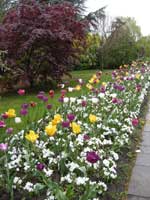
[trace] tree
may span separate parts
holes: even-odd
[[[120,18],[116,18],[116,19],[111,21],[111,23],[106,24],[106,26],[104,22],[104,29],[102,29],[102,36],[103,42],[100,49],[99,50],[99,54],[101,65],[106,67],[113,68],[120,66],[121,64],[125,64],[131,62],[132,60],[137,58],[136,46],[136,42],[141,35],[140,29],[136,24],[135,20],[131,18],[125,18],[121,17]]]
[[[84,43],[84,39],[86,34],[86,30],[88,25],[88,21],[78,21],[76,17],[77,13],[76,9],[68,3],[53,5],[49,6],[46,4],[40,4],[33,0],[25,1],[27,0],[22,0],[15,8],[10,10],[5,17],[0,27],[0,49],[7,51],[6,59],[8,66],[11,66],[12,72],[16,73],[30,82],[30,85],[33,86],[33,83],[37,80],[46,80],[50,77],[54,80],[60,81],[63,74],[67,72],[77,55],[78,49],[73,48],[73,44],[76,39],[80,44]]]
[[[98,34],[88,33],[86,39],[86,48],[84,47],[80,47],[85,49],[83,49],[83,53],[80,56],[79,62],[78,65],[76,65],[75,69],[81,69],[79,70],[88,69],[93,69],[98,68],[99,65],[97,57],[98,48],[99,48],[101,40],[100,36]]]
[[[125,24],[128,28],[131,35],[134,39],[136,41],[140,39],[142,35],[141,33],[141,29],[140,26],[138,26],[135,19],[130,17],[120,17],[120,18],[124,23],[125,21]]]
[[[137,45],[138,57],[138,58],[142,58],[146,57],[146,58],[150,57],[150,35],[146,36],[144,36],[139,39],[136,44]]]
[[[36,0],[40,2],[45,2],[51,4],[49,5],[56,4],[67,2],[71,3],[71,4],[77,8],[83,9],[84,5],[84,4],[86,0]]]
[[[8,10],[9,9],[15,5],[17,1],[18,0],[0,0],[0,20],[1,22],[5,14]]]

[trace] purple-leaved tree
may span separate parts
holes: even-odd
[[[60,81],[63,74],[67,73],[72,63],[80,51],[79,47],[84,44],[86,32],[88,25],[88,20],[79,20],[77,16],[77,11],[71,4],[67,3],[52,5],[43,4],[38,2],[34,0],[23,0],[14,8],[10,9],[4,18],[0,26],[0,50],[4,50],[7,51],[6,58],[7,64],[11,69],[12,74],[15,74],[18,79],[22,77],[29,82],[32,88],[34,84],[37,80],[46,80],[50,78],[54,80]],[[76,48],[73,47],[76,42],[81,45],[76,45]]]

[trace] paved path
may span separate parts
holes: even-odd
[[[129,185],[128,196],[128,200],[150,200],[150,104],[149,102],[148,112],[146,116],[146,123],[143,130],[143,138],[140,149],[141,151],[142,152],[138,153],[135,165],[132,172],[131,180]]]

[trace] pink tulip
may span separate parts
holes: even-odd
[[[8,144],[6,143],[0,143],[0,150],[2,151],[6,151],[8,148]]]
[[[25,94],[25,90],[23,89],[19,89],[17,93],[21,96]]]
[[[132,124],[133,126],[137,126],[139,122],[139,120],[137,119],[132,119]]]

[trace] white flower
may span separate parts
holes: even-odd
[[[103,163],[106,167],[109,167],[110,162],[108,161],[110,160],[105,159],[104,158]]]
[[[22,182],[21,178],[19,177],[14,177],[13,183],[16,184],[21,184]]]
[[[24,190],[28,190],[30,192],[34,191],[33,190],[33,186],[34,186],[31,182],[27,182],[25,186],[24,185]]]
[[[67,181],[68,183],[72,183],[73,180],[70,174],[65,175],[67,176],[61,177],[61,182]]]
[[[21,118],[19,117],[15,117],[15,123],[21,123]]]
[[[82,85],[83,81],[82,79],[78,79],[79,83],[81,83]]]
[[[77,103],[80,104],[82,103],[82,99],[77,99]]]
[[[72,162],[66,165],[69,169],[69,171],[73,172],[75,168],[76,169],[77,168],[78,170],[79,166],[77,163]]]
[[[48,170],[44,168],[43,171],[44,173],[45,171],[46,176],[49,177],[53,174],[53,170],[49,169]]]
[[[76,99],[75,97],[70,97],[70,102],[73,103],[77,100]]]
[[[63,100],[64,103],[68,103],[69,102],[69,98],[67,97],[66,96]]]
[[[77,177],[75,180],[76,184],[79,185],[85,185],[86,183],[89,179],[90,178],[82,177]]]
[[[99,92],[98,97],[103,98],[104,98],[105,94],[104,93],[100,93]]]
[[[114,93],[110,95],[112,98],[116,98],[118,96],[116,95],[118,94]]]
[[[95,97],[94,96],[91,100],[93,104],[94,102],[96,105],[99,101],[99,99]]]
[[[68,91],[71,92],[75,89],[71,87],[68,87]]]

